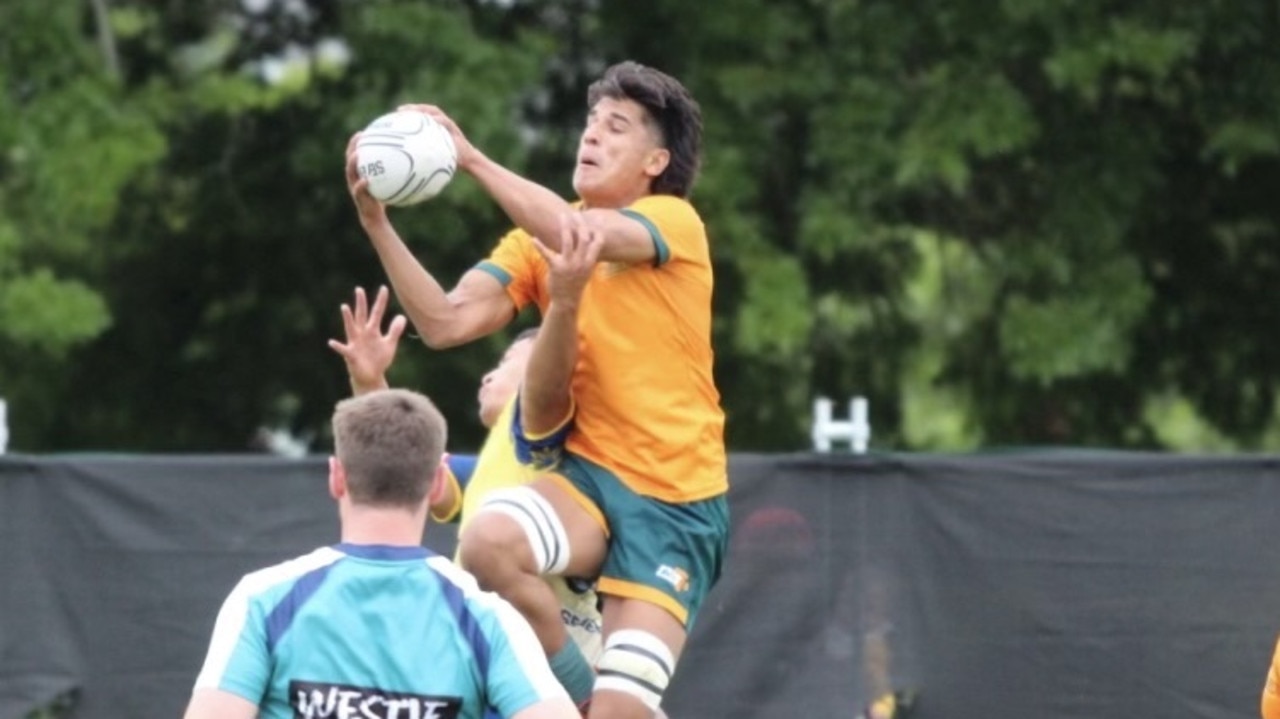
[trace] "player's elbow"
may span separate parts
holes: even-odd
[[[441,350],[450,349],[465,343],[465,339],[459,336],[438,332],[433,333],[424,333],[420,335],[423,342],[429,349],[436,350]]]
[[[1276,690],[1276,683],[1274,680],[1276,669],[1273,665],[1270,671],[1267,682],[1263,690],[1261,698],[1261,716],[1265,719],[1280,719],[1280,694]]]
[[[568,386],[548,391],[534,391],[527,387],[521,393],[521,423],[523,431],[529,436],[534,437],[546,436],[558,430],[565,422],[572,410],[572,403],[569,396]]]
[[[429,325],[425,324],[419,328],[419,335],[423,343],[432,350],[439,350],[450,349],[464,344],[477,338],[481,333],[468,326],[461,318],[456,317],[446,321],[437,321]]]
[[[473,298],[452,295],[448,297],[448,304],[429,313],[420,313],[421,322],[415,321],[414,325],[421,339],[429,348],[437,350],[457,347],[498,331],[515,317],[515,307],[505,293],[490,297]]]

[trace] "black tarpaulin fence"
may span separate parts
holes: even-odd
[[[730,464],[734,534],[726,574],[705,605],[664,707],[672,719],[853,718],[875,694],[896,688],[917,693],[912,716],[921,719],[1046,719],[1088,717],[1254,717],[1280,620],[1280,457],[1207,457],[1075,451],[951,456],[736,455]],[[21,719],[32,709],[70,692],[76,718],[179,717],[200,665],[219,604],[241,574],[336,541],[337,525],[322,458],[294,461],[258,456],[18,456],[0,459],[0,719]],[[441,553],[452,552],[451,528],[432,525],[427,543]]]

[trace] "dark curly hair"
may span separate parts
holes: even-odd
[[[653,180],[651,190],[654,194],[665,194],[688,197],[698,174],[701,162],[702,117],[699,104],[678,80],[660,71],[628,60],[609,67],[601,78],[593,83],[588,90],[588,108],[592,108],[603,98],[634,101],[645,109],[648,116],[656,125],[664,148],[670,152],[670,161],[662,173]]]

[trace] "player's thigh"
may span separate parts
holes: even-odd
[[[595,502],[563,476],[551,474],[541,477],[529,486],[547,501],[563,532],[563,539],[568,545],[568,562],[560,574],[576,577],[596,577],[605,559],[608,543],[607,525],[602,512]]]
[[[641,600],[669,612],[685,628],[692,626],[708,594],[719,578],[727,548],[728,528],[728,508],[724,496],[686,503],[673,504],[627,491],[610,493],[608,520],[612,533],[607,555],[598,582],[598,589],[602,595]]]
[[[590,718],[607,717],[614,719],[648,719],[660,711],[660,705],[672,679],[678,659],[684,648],[686,637],[684,625],[667,609],[640,599],[606,596],[604,600],[604,621],[608,631],[601,656],[597,663],[597,677],[590,710]]]
[[[458,558],[463,567],[484,578],[497,568],[504,567],[524,573],[537,573],[538,562],[531,547],[532,542],[525,522],[520,521],[509,511],[494,511],[481,504],[481,510],[471,517],[458,536]]]
[[[487,493],[478,510],[468,521],[460,538],[460,554],[463,564],[477,573],[515,567],[525,574],[594,577],[603,560],[606,540],[600,513],[589,500],[566,479],[558,477],[543,477],[527,485],[497,489]]]
[[[602,613],[604,625],[606,629],[606,642],[609,636],[619,631],[640,631],[652,635],[664,644],[674,659],[678,659],[683,651],[687,638],[685,625],[668,610],[653,603],[640,599],[606,595],[602,601]]]

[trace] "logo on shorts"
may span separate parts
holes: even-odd
[[[435,696],[385,691],[380,689],[337,684],[293,680],[289,684],[289,698],[294,719],[456,719],[460,715],[461,697]]]
[[[526,464],[530,465],[536,470],[549,470],[555,468],[560,462],[563,457],[563,445],[558,446],[546,447],[531,447],[529,451],[529,458]]]
[[[690,578],[688,572],[681,568],[666,565],[662,565],[657,569],[656,576],[672,585],[677,592],[683,592],[688,590],[690,585]]]
[[[592,617],[579,614],[566,607],[561,607],[561,614],[562,623],[569,629],[577,628],[589,634],[600,634],[602,630],[600,622],[596,619]]]

